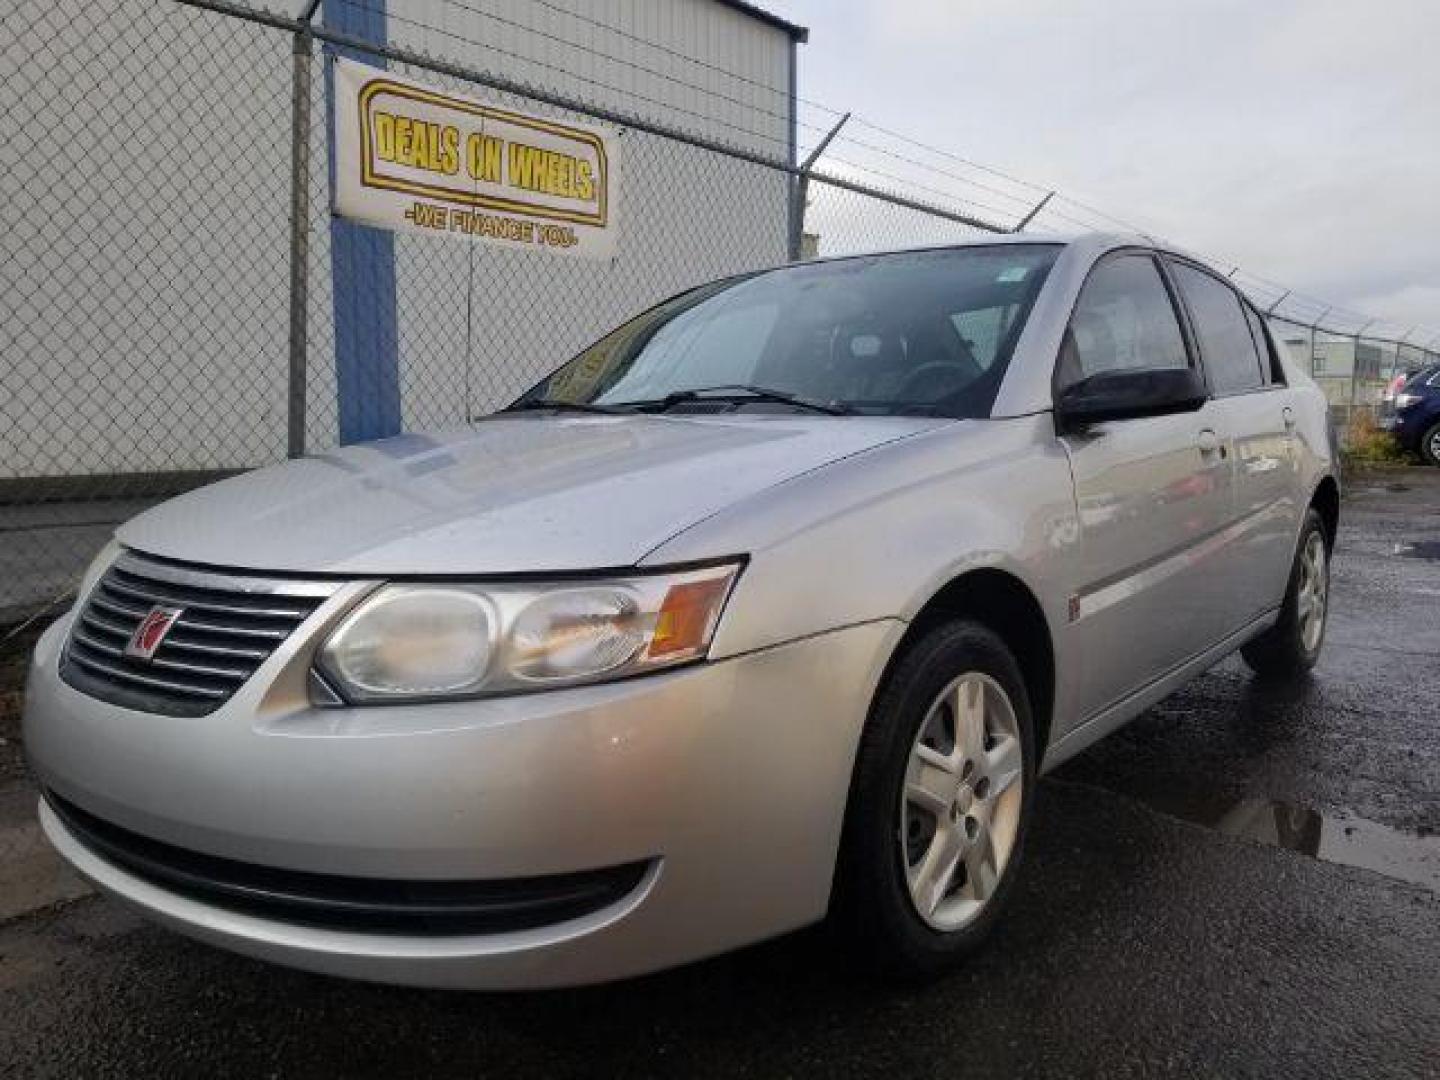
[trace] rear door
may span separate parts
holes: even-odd
[[[1259,317],[1231,285],[1209,271],[1185,261],[1171,259],[1167,261],[1189,319],[1210,383],[1218,430],[1222,432],[1234,462],[1233,502],[1220,556],[1225,567],[1223,592],[1230,605],[1225,630],[1230,634],[1281,603],[1286,588],[1298,523],[1298,460],[1294,445],[1295,414],[1292,400]]]
[[[1232,506],[1231,473],[1212,401],[1196,412],[1104,422],[1061,437],[1072,466],[1081,526],[1081,587],[1070,606],[1085,665],[1083,706],[1074,721],[1082,722],[1180,665],[1223,636],[1228,611],[1217,597],[1217,561],[1211,545],[1226,523]],[[1197,362],[1183,332],[1174,297],[1155,256],[1142,250],[1110,254],[1093,268],[1076,304],[1056,369],[1055,391],[1102,371],[1127,368],[1195,367]]]

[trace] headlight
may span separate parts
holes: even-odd
[[[1421,399],[1421,395],[1413,393],[1401,392],[1395,396],[1394,402],[1397,409],[1403,409],[1408,408],[1418,403]]]
[[[639,612],[636,599],[624,590],[603,588],[564,590],[534,600],[522,611],[514,623],[510,637],[510,674],[517,679],[540,682],[590,676],[608,672],[629,663],[647,643],[648,620]]]
[[[323,660],[326,670],[354,698],[462,694],[479,686],[484,680],[494,648],[494,619],[485,596],[461,589],[394,586],[383,589],[345,620],[324,648]]]
[[[316,663],[322,675],[350,703],[453,698],[597,682],[704,658],[741,565],[731,563],[702,569],[601,580],[578,580],[548,584],[393,584],[379,588],[346,617],[320,648]]]

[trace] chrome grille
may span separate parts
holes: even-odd
[[[186,716],[204,715],[221,706],[340,584],[232,574],[151,559],[127,551],[108,568],[84,602],[72,628],[61,670],[63,678],[77,689],[99,699],[143,711]],[[181,611],[149,659],[127,654],[127,648],[140,624],[156,606]]]

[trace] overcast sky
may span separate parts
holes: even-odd
[[[1170,239],[1319,297],[1403,324],[1420,323],[1440,334],[1440,0],[761,0],[771,10],[811,28],[810,43],[801,46],[800,94],[1077,197]]]

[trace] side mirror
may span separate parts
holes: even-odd
[[[1099,373],[1085,378],[1061,391],[1055,402],[1057,422],[1061,431],[1074,430],[1105,421],[1138,418],[1195,411],[1203,406],[1209,394],[1198,373],[1191,368],[1167,369],[1123,369]]]

